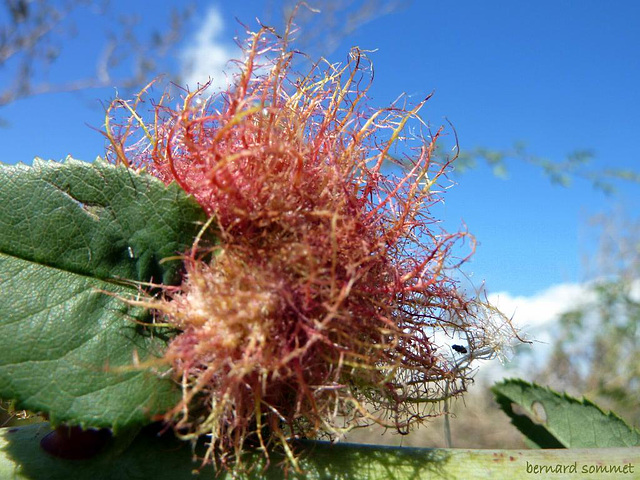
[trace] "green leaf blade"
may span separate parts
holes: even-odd
[[[47,413],[54,424],[66,423],[89,427],[109,427],[115,430],[143,425],[177,403],[180,394],[172,380],[162,374],[169,367],[159,361],[168,340],[161,331],[143,326],[153,320],[145,309],[128,305],[122,298],[133,298],[139,292],[133,282],[163,281],[167,283],[179,280],[180,261],[162,262],[163,258],[186,252],[205,218],[201,208],[174,185],[166,187],[156,179],[101,162],[94,164],[72,161],[61,164],[38,161],[33,166],[0,166],[0,339],[0,398],[14,399],[20,408]]]
[[[175,184],[166,186],[150,175],[140,175],[122,166],[115,167],[99,159],[92,164],[71,159],[61,163],[35,159],[33,167],[20,165],[0,167],[0,203],[2,210],[0,225],[0,252],[65,270],[98,278],[115,278],[171,284],[176,282],[180,261],[160,263],[163,259],[183,253],[197,233],[199,226],[205,219],[202,209]]]
[[[506,380],[493,386],[492,391],[501,407],[511,419],[513,424],[526,436],[532,446],[539,448],[600,448],[640,446],[640,432],[630,427],[621,419],[611,412],[605,413],[598,406],[586,399],[579,400],[568,395],[555,392],[551,389],[519,380]]]
[[[0,391],[3,398],[17,399],[20,407],[30,410],[48,412],[53,423],[69,422],[83,426],[118,428],[134,424],[143,424],[150,417],[175,402],[177,397],[170,381],[160,379],[156,374],[133,365],[133,354],[148,359],[160,354],[164,345],[161,339],[140,335],[138,322],[150,322],[149,314],[140,308],[132,308],[115,296],[105,295],[104,290],[120,296],[135,294],[135,289],[66,272],[0,254],[0,268],[3,278],[0,288],[0,297],[11,309],[2,308],[0,331],[5,354],[0,358]]]

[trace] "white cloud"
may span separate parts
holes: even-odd
[[[215,89],[223,89],[227,86],[234,68],[228,61],[242,55],[240,50],[232,41],[225,41],[223,36],[225,28],[224,21],[218,8],[212,7],[207,12],[200,26],[181,53],[180,57],[183,81],[191,90],[211,80],[211,86]]]
[[[508,363],[504,365],[494,360],[481,366],[478,373],[477,379],[483,382],[493,382],[506,377],[518,377],[530,380],[528,373],[534,370],[528,362],[539,364],[545,363],[549,355],[554,337],[558,330],[558,320],[561,314],[596,299],[590,285],[586,284],[565,283],[552,286],[536,294],[529,296],[514,296],[506,292],[495,293],[488,296],[489,301],[508,317],[512,318],[512,322],[522,335],[533,342],[531,346],[532,353],[527,362],[522,361],[516,366]]]
[[[632,301],[636,302],[640,302],[640,279],[634,279],[636,280],[632,281],[629,293],[629,297]]]
[[[539,341],[550,341],[549,329],[557,320],[560,314],[585,303],[594,300],[594,295],[589,285],[584,284],[566,283],[552,286],[543,291],[528,297],[524,296],[513,296],[506,292],[502,292],[489,295],[488,300],[508,317],[513,316],[513,324]]]

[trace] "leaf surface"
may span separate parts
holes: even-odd
[[[164,258],[179,255],[188,249],[205,218],[202,208],[175,185],[166,186],[155,178],[97,160],[91,164],[70,159],[63,163],[36,160],[33,165],[0,166],[0,353],[0,398],[16,400],[18,408],[47,413],[52,422],[118,429],[139,426],[176,403],[178,393],[172,381],[160,374],[168,367],[152,360],[161,356],[167,340],[167,333],[141,325],[153,321],[149,312],[121,301],[139,293],[134,281],[172,284],[180,280],[181,261],[161,262]]]
[[[516,379],[511,379],[495,384],[492,389],[497,401],[504,412],[511,418],[512,422],[526,437],[531,446],[539,448],[590,448],[629,447],[640,446],[640,432],[630,427],[620,418],[611,412],[605,413],[595,404],[586,399],[577,399],[565,394],[558,393],[548,388]]]

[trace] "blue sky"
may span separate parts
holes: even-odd
[[[421,114],[436,128],[448,119],[455,125],[462,149],[483,146],[496,149],[509,148],[515,141],[525,141],[530,152],[559,161],[575,149],[587,148],[596,151],[595,169],[613,167],[640,170],[636,141],[640,136],[640,52],[640,2],[622,0],[610,5],[600,1],[540,1],[536,2],[478,1],[438,2],[428,0],[408,2],[406,7],[374,19],[342,39],[333,51],[325,52],[331,61],[342,61],[352,45],[371,50],[376,76],[370,94],[372,106],[384,107],[404,92],[416,102],[433,92],[433,96]],[[516,160],[509,163],[509,179],[497,179],[485,165],[453,178],[459,184],[448,192],[442,213],[446,228],[455,229],[464,224],[479,242],[477,253],[465,269],[477,286],[484,282],[489,292],[502,292],[503,297],[533,298],[550,288],[585,280],[582,257],[593,250],[593,234],[585,224],[592,215],[621,208],[631,215],[640,209],[640,186],[619,184],[619,194],[609,198],[578,179],[569,189],[552,185],[540,169]],[[104,152],[104,139],[88,125],[100,128],[104,117],[101,104],[114,96],[114,88],[70,94],[50,94],[22,100],[0,109],[0,117],[7,124],[0,128],[3,163],[28,162],[35,156],[62,160],[67,154],[89,161]],[[264,7],[275,2],[200,2],[188,36],[166,62],[168,72],[179,72],[184,52],[199,46],[217,49],[203,54],[210,59],[233,52],[233,37],[243,33],[235,18],[253,26],[256,18],[274,18]],[[77,12],[78,37],[66,45],[60,64],[51,70],[51,79],[90,72],[103,44],[98,34],[123,10],[114,12],[113,18]],[[167,13],[157,2],[141,1],[126,5],[145,15],[145,23],[166,23]],[[218,24],[203,37],[203,29],[210,8],[217,12]],[[7,70],[0,70],[0,85],[6,85]],[[181,5],[176,1],[165,1],[161,5]],[[125,3],[116,2],[115,8],[124,8]]]

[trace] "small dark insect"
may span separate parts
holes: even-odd
[[[463,346],[454,344],[453,346],[452,344],[452,349],[462,354],[464,354],[468,353],[468,350]]]

